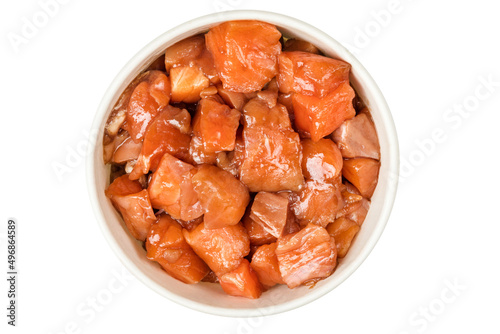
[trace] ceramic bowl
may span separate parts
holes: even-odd
[[[105,237],[113,250],[128,270],[147,286],[170,300],[195,310],[217,315],[245,317],[275,314],[296,308],[313,301],[334,289],[351,275],[367,257],[377,242],[383,231],[390,214],[396,194],[399,165],[399,157],[397,136],[391,113],[381,92],[367,71],[351,53],[332,37],[312,26],[297,19],[279,14],[268,12],[243,10],[211,14],[192,20],[164,33],[146,46],[133,57],[118,74],[107,90],[96,113],[92,131],[97,134],[97,140],[89,148],[87,166],[88,185],[91,202],[98,222]],[[211,27],[225,21],[246,19],[259,20],[274,24],[286,37],[296,37],[310,42],[317,46],[325,55],[344,60],[352,65],[351,84],[370,110],[378,133],[381,150],[381,166],[378,185],[372,199],[371,207],[364,223],[346,257],[342,259],[333,275],[319,282],[312,289],[302,286],[291,290],[285,285],[277,286],[262,294],[261,298],[254,300],[229,296],[224,293],[218,284],[204,283],[188,285],[174,279],[164,272],[157,263],[147,260],[145,252],[141,244],[128,233],[120,216],[106,197],[104,193],[109,181],[109,168],[104,165],[103,160],[102,142],[104,125],[117,99],[130,82],[164,52],[166,48],[187,37],[205,32]]]

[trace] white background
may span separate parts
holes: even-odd
[[[500,55],[498,7],[492,0],[459,1],[400,0],[395,8],[389,0],[329,1],[331,8],[324,8],[326,1],[224,0],[174,1],[157,0],[125,1],[67,0],[41,28],[15,48],[7,37],[22,34],[22,27],[43,9],[36,0],[19,1],[2,1],[0,5],[1,47],[0,55],[1,155],[1,255],[0,314],[2,333],[64,333],[309,333],[319,329],[334,333],[498,333],[500,306],[500,241],[499,197]],[[349,47],[371,73],[384,93],[392,110],[400,140],[403,175],[392,216],[382,237],[370,256],[346,282],[324,297],[295,311],[251,321],[205,315],[177,305],[165,299],[122,271],[122,266],[106,243],[95,221],[87,196],[84,155],[71,153],[86,145],[86,135],[101,97],[115,75],[138,50],[161,33],[190,19],[219,10],[229,9],[262,9],[291,15],[315,25]],[[18,328],[6,326],[6,223],[12,216],[18,221],[19,269]],[[93,312],[89,303],[98,295],[110,297]],[[72,164],[62,176],[53,169],[56,163],[67,165]],[[496,84],[486,88],[481,80],[489,79]],[[439,142],[431,142],[433,133],[440,132]],[[391,15],[376,15],[392,9]]]

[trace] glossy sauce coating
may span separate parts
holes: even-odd
[[[105,126],[103,140],[103,160],[111,165],[111,182],[105,194],[121,215],[131,236],[145,243],[147,258],[158,263],[167,274],[185,283],[210,282],[219,284],[228,295],[254,299],[275,285],[285,284],[290,288],[311,286],[331,275],[339,262],[348,254],[367,216],[381,166],[379,145],[375,125],[368,110],[349,82],[351,65],[343,61],[324,56],[319,49],[307,41],[286,37],[272,24],[252,20],[225,22],[210,28],[209,33],[192,36],[170,46],[130,83],[116,103]]]

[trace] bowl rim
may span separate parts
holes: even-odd
[[[363,87],[374,95],[375,103],[380,110],[380,116],[385,127],[385,134],[391,144],[388,148],[389,158],[385,167],[389,170],[391,178],[387,183],[387,188],[384,194],[384,203],[376,225],[368,241],[349,267],[342,271],[342,275],[337,275],[336,279],[321,287],[313,289],[308,293],[293,300],[281,304],[257,308],[242,308],[234,309],[203,304],[181,296],[157,284],[133,263],[123,251],[115,238],[106,222],[97,194],[101,189],[97,189],[96,182],[95,159],[95,149],[102,143],[97,139],[89,145],[86,157],[87,186],[90,200],[97,222],[108,244],[127,270],[152,290],[178,304],[195,310],[214,315],[234,317],[247,317],[277,314],[294,309],[307,304],[321,297],[335,288],[343,282],[359,268],[374,248],[386,226],[396,197],[399,175],[399,145],[395,125],[388,105],[381,91],[369,73],[353,54],[332,37],[314,26],[293,17],[273,12],[256,10],[233,10],[205,15],[185,22],[163,33],[145,46],[130,59],[117,74],[106,90],[98,107],[92,123],[92,133],[99,133],[102,122],[112,107],[113,97],[127,79],[145,60],[166,43],[198,27],[220,23],[224,21],[237,20],[258,20],[280,25],[293,26],[295,30],[312,34],[325,41],[333,48],[344,56],[340,57],[356,68],[358,75],[362,77]]]

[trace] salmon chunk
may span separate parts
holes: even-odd
[[[344,122],[332,135],[332,139],[336,142],[339,147],[343,157],[348,158],[371,158],[376,160],[380,160],[380,148],[377,135],[374,124],[366,113],[360,113],[355,117]]]
[[[225,89],[243,93],[248,93],[260,90],[277,74],[277,57],[281,51],[281,46],[280,42],[281,34],[274,25],[258,21],[246,20],[225,22],[214,27],[205,35],[207,48],[213,56],[216,69]]]
[[[158,219],[151,227],[146,240],[147,259],[158,262],[165,271],[173,277],[185,283],[191,284],[199,282],[208,274],[210,270],[206,264],[197,256],[185,240],[182,231],[182,227],[168,215],[162,214]]]
[[[277,284],[284,284],[279,267],[278,259],[276,254],[276,250],[277,244],[272,242],[271,244],[263,245],[257,248],[255,252],[252,257],[251,266],[256,273],[260,281],[264,287],[269,288]]]
[[[263,191],[272,192],[276,192],[282,190],[298,190],[304,181],[301,165],[302,157],[300,139],[298,134],[290,130],[278,130],[263,126],[244,128],[243,135],[245,146],[245,158],[241,166],[240,173],[240,180],[247,185],[250,191],[255,192]]]
[[[328,277],[333,271],[336,265],[337,252],[336,248],[335,241],[324,228],[313,224],[309,224],[298,232],[279,238],[277,242],[276,254],[278,259],[279,267],[282,278],[289,288],[294,288],[310,280]]]
[[[337,253],[338,257],[341,258],[345,257],[351,245],[353,239],[360,230],[360,226],[355,222],[349,219],[342,217],[327,226],[326,229],[328,232],[334,239],[336,243]]]
[[[367,158],[358,158],[354,159],[345,159],[344,162],[342,172],[343,176],[357,188],[363,197],[367,198],[371,198],[377,185],[380,166],[380,162],[376,160]]]
[[[191,231],[183,230],[185,239],[195,252],[210,268],[219,278],[223,275],[236,269],[240,264],[245,256],[249,254],[250,250],[250,242],[245,229],[241,224],[231,225],[217,229],[206,229],[204,222]]]
[[[189,112],[185,109],[176,108],[168,105],[151,124],[145,134],[139,158],[133,170],[130,175],[131,179],[138,179],[141,175],[146,174],[151,170],[156,170],[161,159],[164,153],[168,153],[179,159],[186,159],[189,155],[189,146],[191,139],[190,132],[191,128],[190,126],[191,118]]]
[[[162,158],[156,171],[154,172],[148,187],[148,191],[151,197],[152,206],[158,209],[162,209],[176,219],[181,219],[185,221],[189,221],[199,217],[203,214],[203,208],[193,187],[191,180],[192,175],[197,171],[193,166],[178,159],[167,153],[165,153]]]
[[[201,165],[192,178],[192,183],[197,194],[204,212],[204,225],[206,229],[215,229],[238,224],[243,216],[250,199],[247,188],[237,179],[231,174],[215,166],[205,165]]]
[[[194,103],[199,101],[201,97],[200,93],[210,85],[210,81],[199,68],[186,66],[172,68],[170,71],[171,91],[171,97],[173,102],[177,102]]]
[[[301,140],[303,157],[302,164],[302,170],[305,178],[319,181],[332,182],[338,178],[341,174],[343,162],[341,152],[335,143],[329,139],[324,138],[315,142],[310,139],[305,139]]]
[[[232,271],[221,276],[219,279],[220,284],[222,288],[228,295],[232,296],[247,297],[245,298],[255,299],[259,298],[263,289],[256,274],[249,264],[248,260],[243,259],[238,267]]]
[[[289,203],[288,198],[275,194],[267,192],[259,192],[255,197],[251,209],[250,216],[253,220],[262,224],[263,228],[276,238],[280,237],[283,233],[283,231],[287,222],[288,206]]]
[[[292,205],[296,217],[302,225],[309,223],[317,224],[324,227],[335,220],[337,212],[343,207],[342,196],[338,184],[326,183],[311,180],[305,182],[305,187],[298,192],[295,200]]]
[[[170,80],[162,71],[150,71],[135,88],[132,93],[129,101],[126,116],[126,128],[135,142],[140,142],[149,126],[164,107],[169,104],[171,93]]]
[[[229,108],[227,105],[220,103],[214,99],[208,98],[200,100],[197,109],[196,114],[193,120],[193,129],[194,135],[200,138],[206,152],[232,151],[235,147],[236,135],[239,124],[241,114],[238,110]]]
[[[286,94],[291,93],[297,93],[322,98],[328,95],[343,83],[348,83],[351,65],[340,60],[306,52],[296,51],[292,52],[283,52],[279,57],[279,63],[278,84],[281,92]]]
[[[334,91],[322,98],[302,94],[294,93],[292,101],[295,120],[295,124],[301,134],[316,141],[330,134],[335,130],[346,120],[355,116],[355,112],[352,102],[355,94],[348,82],[344,82],[337,87]]]

